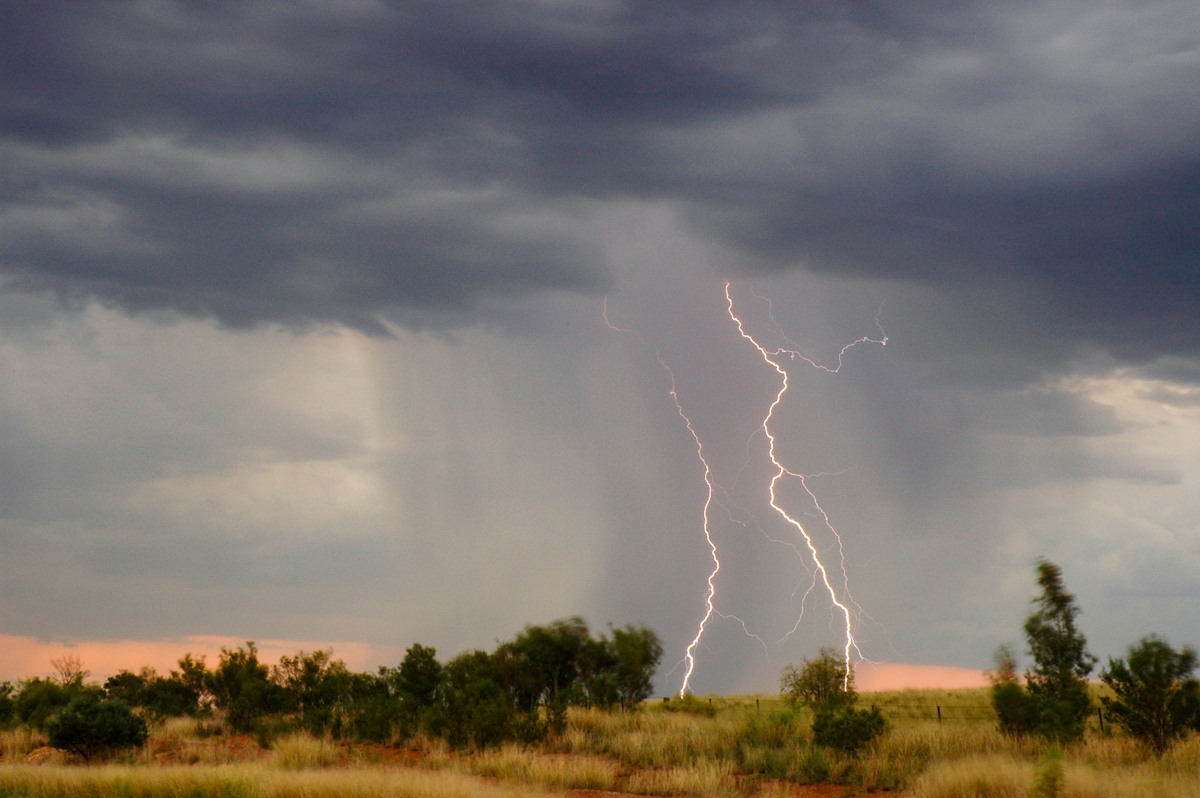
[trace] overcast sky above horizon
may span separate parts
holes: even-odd
[[[1189,0],[915,0],[911,2],[611,2],[607,0],[132,2],[43,0],[0,7],[0,634],[46,641],[167,640],[193,636],[342,641],[392,651],[420,641],[448,656],[563,616],[653,626],[666,643],[661,691],[679,687],[678,663],[702,616],[711,558],[700,527],[705,488],[695,445],[671,401],[668,364],[718,485],[712,530],[723,564],[692,687],[699,692],[772,691],[782,665],[841,642],[839,620],[811,585],[811,562],[764,502],[769,474],[760,422],[780,385],[725,312],[725,281],[751,334],[832,367],[842,346],[863,336],[889,340],[847,350],[837,375],[789,360],[790,391],[774,417],[780,457],[809,482],[839,532],[862,654],[872,660],[985,669],[998,644],[1018,643],[1041,555],[1061,565],[1095,654],[1114,657],[1147,632],[1200,646],[1200,92],[1200,6]],[[783,498],[811,523],[816,510],[792,483]]]

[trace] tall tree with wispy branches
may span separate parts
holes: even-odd
[[[1041,594],[1034,600],[1035,610],[1026,620],[1024,628],[1033,665],[1026,675],[1026,684],[1030,697],[1033,730],[1044,738],[1065,743],[1082,738],[1086,719],[1092,707],[1087,678],[1096,664],[1096,659],[1087,649],[1086,637],[1077,628],[1076,621],[1079,611],[1073,595],[1064,588],[1061,567],[1041,558],[1036,567]]]

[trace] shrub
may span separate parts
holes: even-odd
[[[1033,782],[1027,794],[1029,798],[1057,798],[1062,794],[1064,778],[1064,764],[1062,750],[1056,747],[1052,747],[1043,755],[1036,768]]]
[[[1104,697],[1102,702],[1114,721],[1160,756],[1195,723],[1200,715],[1200,684],[1191,676],[1197,665],[1197,652],[1187,647],[1177,652],[1163,640],[1151,635],[1129,649],[1128,660],[1110,659],[1108,667],[1101,673],[1101,679],[1115,692],[1116,698]]]
[[[34,678],[22,682],[15,699],[15,713],[17,720],[40,731],[45,730],[50,719],[61,709],[69,704],[73,697],[83,694],[97,696],[101,689],[97,687],[85,686],[76,682],[64,685],[54,681]]]
[[[101,701],[85,693],[73,699],[62,712],[49,722],[47,729],[50,745],[77,755],[87,760],[106,755],[123,748],[143,746],[148,735],[145,721],[133,714],[128,705],[122,700]]]
[[[1006,645],[1000,647],[995,654],[996,670],[988,675],[992,684],[991,699],[1002,732],[1011,735],[1022,735],[1032,730],[1033,724],[1032,708],[1029,694],[1020,683],[1016,674],[1016,665],[1015,658],[1010,648]]]
[[[846,753],[857,753],[887,729],[887,723],[878,709],[860,710],[848,705],[834,709],[818,709],[813,720],[813,737],[814,743]]]
[[[14,697],[15,689],[13,685],[9,682],[0,682],[0,728],[6,727],[15,713],[15,701]]]
[[[833,649],[823,647],[816,658],[804,660],[801,669],[789,664],[782,670],[780,682],[781,691],[790,703],[803,705],[815,709],[851,706],[857,701],[857,694],[853,686],[853,674],[844,658],[839,658]]]
[[[710,700],[706,701],[689,692],[663,703],[663,708],[670,712],[679,712],[707,717],[713,717],[716,713],[716,709]]]

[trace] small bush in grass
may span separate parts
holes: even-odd
[[[148,736],[146,721],[133,714],[126,702],[118,700],[101,701],[89,694],[82,694],[73,699],[66,708],[50,721],[47,728],[50,745],[77,755],[87,760],[108,755],[120,749],[143,746]]]
[[[1062,750],[1056,747],[1051,747],[1042,757],[1035,770],[1034,780],[1027,794],[1029,798],[1058,798],[1062,795],[1064,775],[1064,760]]]
[[[715,716],[716,710],[711,701],[700,699],[690,692],[663,703],[663,708],[671,712],[679,712],[709,717]]]
[[[878,709],[860,710],[848,705],[839,708],[819,710],[814,717],[813,726],[813,739],[816,744],[826,746],[845,753],[855,753],[863,749],[886,730],[887,723]]]

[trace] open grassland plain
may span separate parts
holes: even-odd
[[[0,796],[39,798],[136,798],[222,796],[229,798],[455,798],[459,796],[566,796],[588,798],[630,795],[712,798],[787,798],[876,795],[894,798],[983,798],[1038,795],[1084,798],[1200,795],[1200,736],[1185,738],[1159,759],[1096,717],[1083,742],[1056,753],[1037,740],[1006,737],[997,730],[987,689],[864,694],[860,704],[878,707],[890,723],[888,731],[858,755],[844,755],[813,745],[809,713],[791,709],[777,697],[718,697],[650,703],[635,713],[571,710],[564,732],[539,745],[509,745],[478,751],[454,751],[440,740],[419,738],[390,745],[350,744],[296,732],[267,737],[226,734],[219,719],[175,719],[153,726],[147,746],[104,764],[81,764],[46,746],[46,737],[24,728],[0,731]]]

